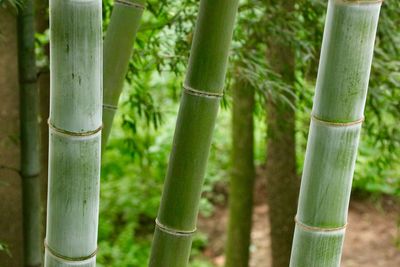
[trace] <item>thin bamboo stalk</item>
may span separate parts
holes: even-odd
[[[116,0],[114,6],[106,36],[104,42],[104,68],[103,72],[104,86],[103,115],[103,122],[104,126],[102,136],[102,149],[104,150],[110,133],[113,121],[118,104],[119,98],[123,88],[124,80],[128,67],[130,58],[132,54],[133,46],[140,23],[146,1],[144,0]]]
[[[40,171],[39,138],[39,115],[38,94],[36,76],[37,75],[35,53],[35,40],[34,35],[35,31],[34,22],[34,9],[32,0],[26,0],[21,7],[18,14],[18,21],[19,57],[20,100],[21,154],[21,169],[23,196],[23,218],[24,240],[24,264],[31,267],[40,266],[42,258],[41,244],[40,187],[40,181],[39,177]]]
[[[49,174],[48,209],[46,238],[45,267],[95,266],[97,244],[101,144],[102,66],[102,31],[101,24],[102,16],[100,0],[50,0],[50,29],[51,33],[50,50],[51,85],[49,129],[50,134],[49,153]]]
[[[39,126],[40,130],[40,155],[41,167],[40,181],[41,199],[41,240],[45,240],[46,228],[47,200],[48,178],[48,148],[49,133],[47,119],[49,117],[50,93],[50,73],[49,66],[48,64],[39,69],[37,77],[37,82],[39,93],[39,106],[40,122]],[[44,34],[49,27],[49,17],[48,10],[49,4],[48,0],[35,0],[35,26],[37,33]],[[49,58],[49,44],[45,44],[43,48],[47,61]],[[42,250],[44,251],[44,243],[41,241]]]
[[[381,5],[381,1],[358,1],[330,0],[329,3],[317,81],[315,98],[302,180],[290,266],[295,267],[330,267],[339,266],[347,219],[349,201],[357,151],[367,91],[373,53],[374,43]]]
[[[154,267],[183,267],[187,266],[190,254],[192,236],[195,231],[200,197],[216,117],[223,88],[226,72],[229,51],[235,18],[237,12],[238,0],[201,0],[199,13],[191,51],[190,59],[174,136],[173,147],[170,158],[161,204],[158,215],[149,266]]]

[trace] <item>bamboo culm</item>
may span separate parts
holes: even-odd
[[[48,146],[49,134],[47,120],[49,116],[50,79],[49,65],[41,67],[38,71],[37,80],[37,85],[39,93],[39,112],[40,122],[39,126],[40,130],[40,155],[41,169],[40,180],[41,202],[41,240],[45,240],[46,224],[47,204],[48,172]],[[48,10],[49,4],[48,0],[35,0],[35,24],[37,33],[44,34],[49,27],[49,21]],[[49,56],[49,44],[45,44],[43,48],[45,56],[48,62]],[[41,242],[42,250],[45,243]]]
[[[339,267],[347,219],[349,201],[357,151],[366,98],[381,1],[371,1],[331,0],[329,1],[314,101],[314,104],[305,160],[296,220],[295,234],[292,249],[290,267]]]
[[[103,122],[104,126],[102,136],[102,150],[104,150],[109,136],[120,96],[123,88],[125,75],[126,75],[129,63],[131,57],[136,34],[138,30],[146,1],[144,0],[130,0],[124,1],[116,0],[114,6],[109,25],[104,42],[104,68],[103,72],[104,86],[103,113]]]
[[[96,265],[97,238],[98,223],[101,143],[102,111],[102,13],[100,0],[50,0],[50,60],[51,90],[50,94],[49,143],[49,172],[48,209],[45,247],[45,267],[92,267]]]
[[[292,32],[291,25],[282,25],[282,30],[278,32],[273,32],[268,36],[266,44],[267,50],[267,61],[270,67],[273,71],[281,76],[281,80],[286,84],[288,90],[293,92],[280,92],[281,96],[277,99],[269,98],[266,102],[267,141],[265,170],[267,203],[269,208],[268,215],[271,229],[270,234],[271,241],[272,267],[285,267],[289,266],[295,224],[293,219],[297,210],[298,193],[300,188],[300,180],[297,174],[296,149],[296,100],[294,96],[296,79],[295,72],[295,50],[294,45],[291,41],[287,41],[287,36],[281,33],[286,31]],[[278,0],[268,0],[265,4],[271,21],[278,20],[284,16],[292,16],[295,11],[296,0],[276,1]],[[292,105],[290,105],[280,97],[285,97]]]
[[[186,78],[177,121],[173,143],[173,148],[171,153],[160,207],[157,220],[149,265],[151,267],[184,267],[188,265],[191,247],[192,237],[195,231],[200,197],[212,136],[222,94],[226,72],[229,51],[238,4],[238,0],[201,0]]]
[[[253,113],[255,97],[255,89],[247,82],[240,80],[240,74],[235,75],[238,80],[233,88],[232,95],[233,95],[232,116],[232,166],[229,191],[229,217],[226,247],[226,267],[249,267],[251,235],[253,198],[253,194],[255,177],[254,154],[254,130]]]
[[[24,244],[24,265],[31,267],[40,266],[42,258],[41,241],[40,177],[39,128],[39,112],[38,93],[36,77],[35,41],[34,12],[33,0],[28,0],[23,3],[18,13],[18,35],[19,53],[18,57],[19,63],[20,95],[21,155],[21,167],[23,202],[23,222]]]

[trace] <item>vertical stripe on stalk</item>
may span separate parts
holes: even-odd
[[[377,1],[330,0],[329,3],[314,101],[313,114],[308,141],[304,166],[292,252],[290,267],[334,267],[339,266],[346,224],[352,182],[367,91],[375,38],[381,3]]]

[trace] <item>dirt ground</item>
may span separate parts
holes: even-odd
[[[389,198],[384,198],[378,201],[359,197],[353,197],[350,205],[348,226],[346,235],[341,267],[400,267],[400,201]],[[251,252],[251,267],[267,267],[271,266],[270,246],[271,247],[269,236],[270,227],[268,219],[268,207],[264,201],[256,200],[253,215],[253,224]],[[199,230],[209,235],[209,245],[204,253],[206,257],[211,258],[216,266],[223,266],[224,262],[223,250],[225,238],[225,230],[228,212],[225,206],[219,206],[211,218],[200,218],[199,223]]]

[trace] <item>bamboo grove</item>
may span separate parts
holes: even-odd
[[[17,13],[20,137],[20,174],[22,183],[23,243],[23,261],[25,267],[95,267],[98,249],[101,163],[116,114],[140,24],[146,16],[146,7],[153,9],[155,3],[145,0],[115,0],[103,40],[102,4],[100,0],[49,0],[49,61],[50,79],[40,80],[35,53],[35,31],[45,33],[47,20],[41,19],[44,25],[35,26],[34,0],[24,0]],[[266,100],[268,141],[266,157],[268,205],[272,206],[269,214],[272,227],[283,227],[271,233],[272,241],[273,267],[340,267],[352,185],[365,108],[382,0],[327,0],[328,4],[320,58],[300,189],[296,175],[295,110],[288,104]],[[217,117],[224,94],[228,71],[233,71],[232,142],[232,165],[229,189],[229,218],[225,248],[225,267],[249,267],[255,179],[256,175],[254,137],[257,84],[243,80],[236,67],[228,68],[240,0],[199,0],[195,26],[188,37],[191,48],[182,87],[174,134],[157,216],[153,225],[154,232],[147,264],[151,267],[188,267],[190,262],[193,238],[196,233],[199,208]],[[283,37],[269,36],[265,40],[270,66],[282,80],[294,87],[296,78],[295,67],[295,48]],[[293,12],[297,4],[295,0],[279,5],[272,0],[262,3],[274,5],[282,12]],[[48,132],[39,132],[42,124],[47,124]],[[43,148],[48,148],[48,159],[41,155]],[[297,205],[296,218],[289,218]],[[288,97],[294,103],[294,95],[292,91]],[[44,90],[50,86],[50,97]],[[47,9],[47,4],[39,1],[41,5]]]

